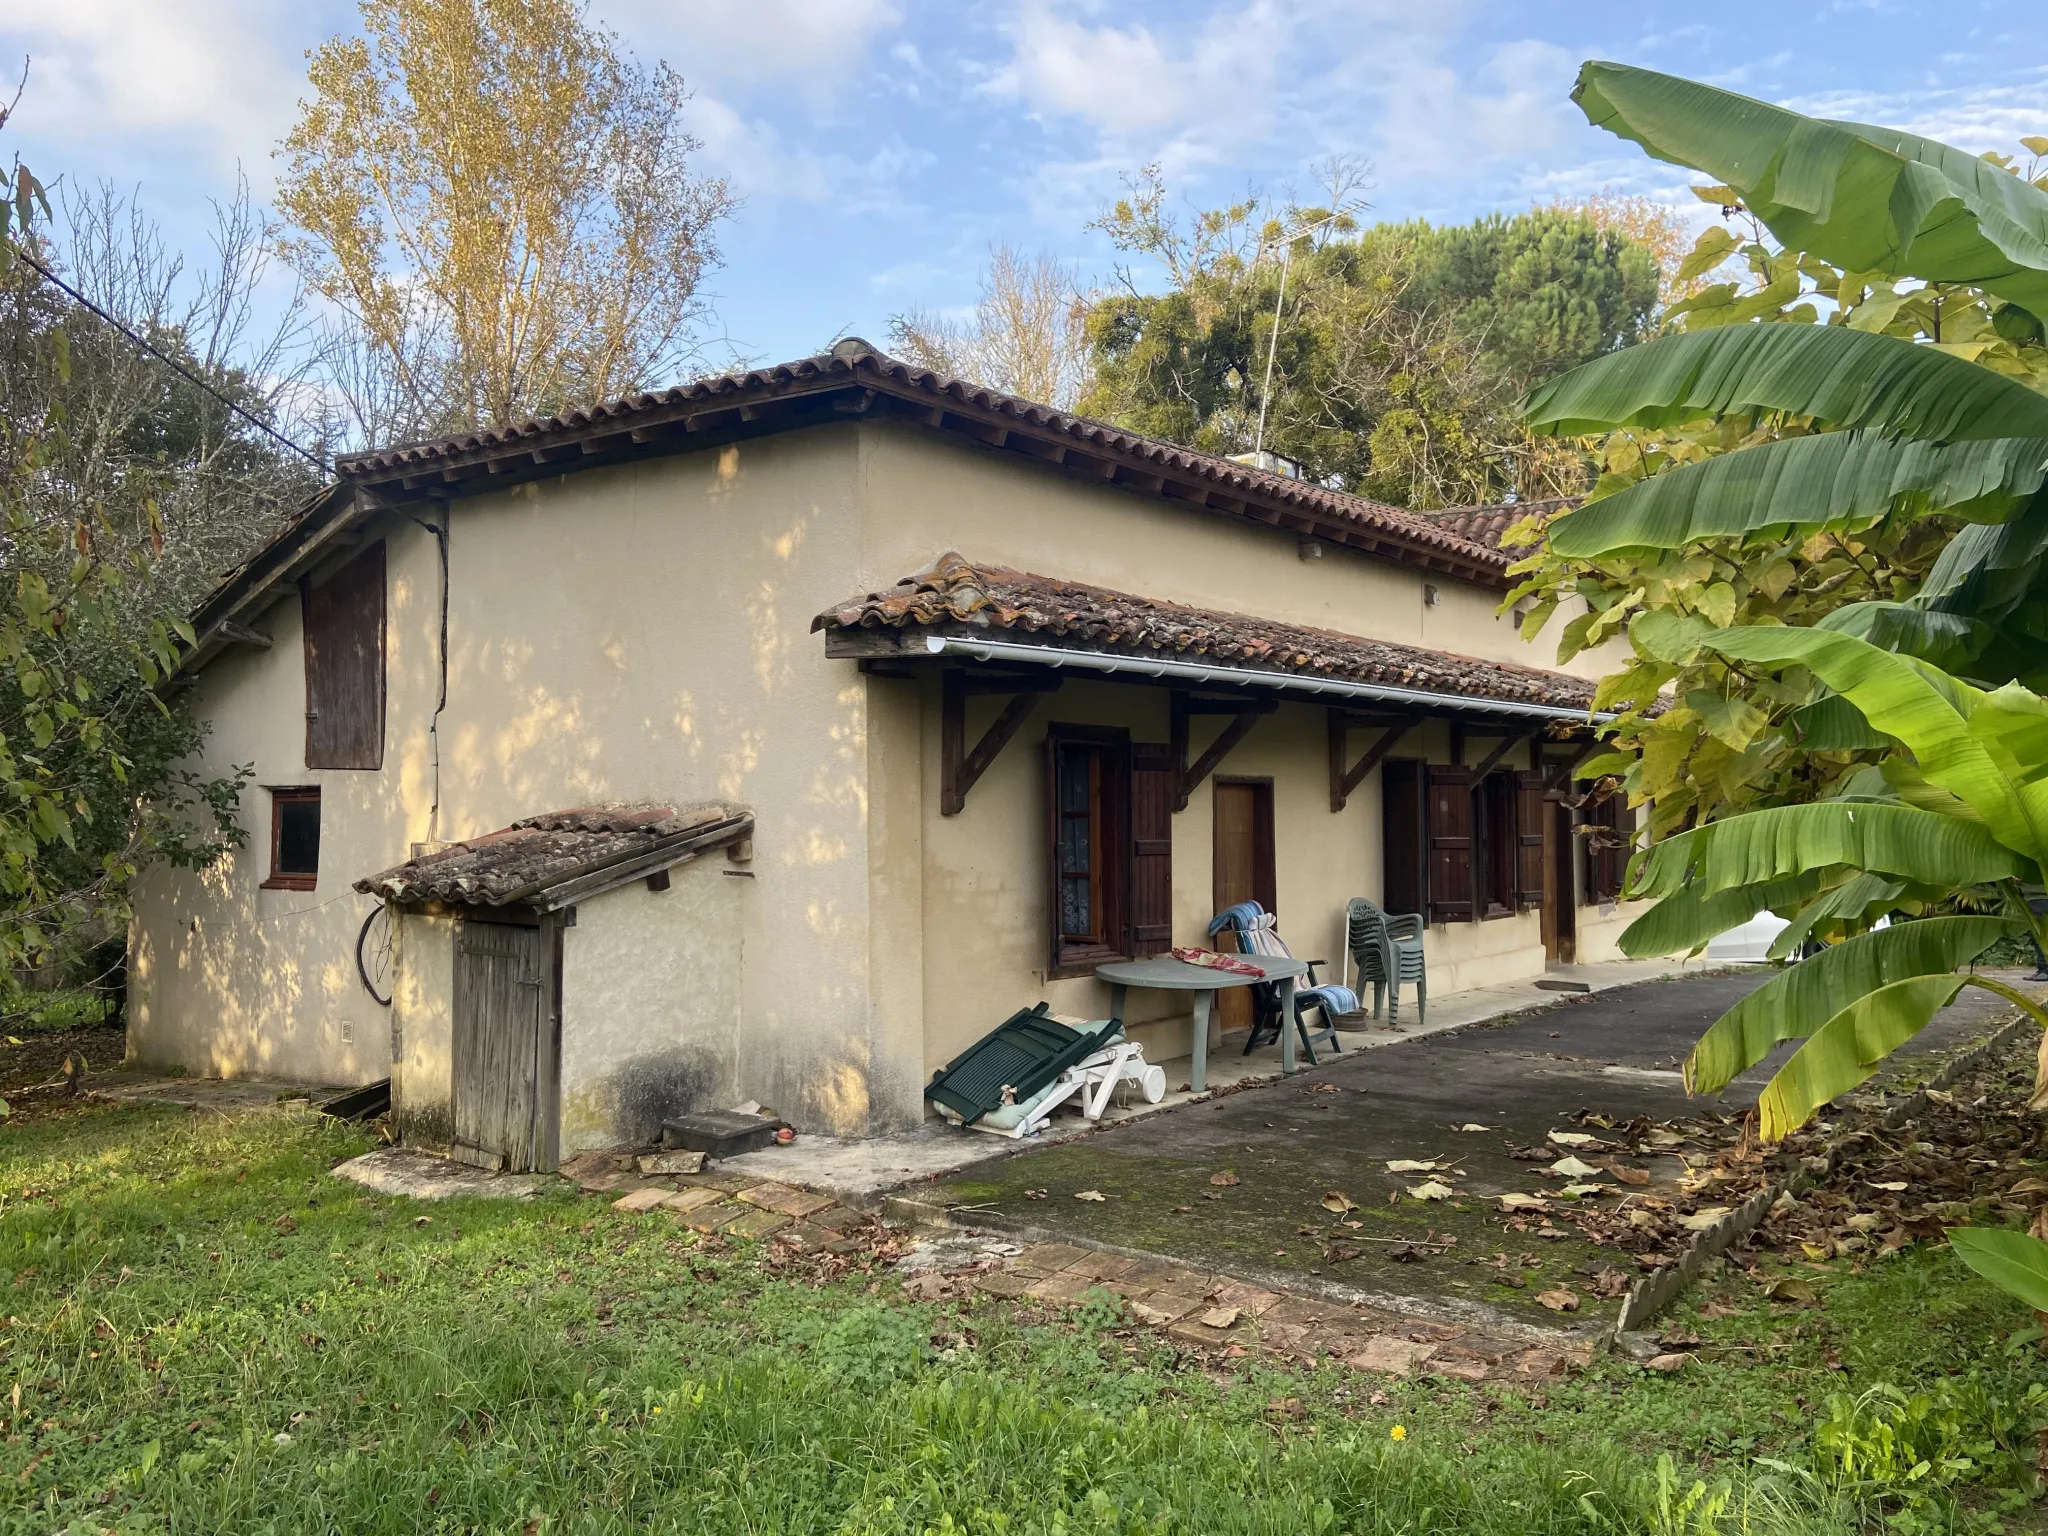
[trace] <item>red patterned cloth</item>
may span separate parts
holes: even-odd
[[[1266,973],[1264,969],[1239,957],[1205,949],[1177,947],[1171,950],[1172,957],[1186,963],[1252,977],[1264,977]]]

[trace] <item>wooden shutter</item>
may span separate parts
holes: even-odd
[[[1428,886],[1427,800],[1422,762],[1414,759],[1387,759],[1381,766],[1383,866],[1382,908],[1390,914],[1423,914]]]
[[[1599,803],[1585,808],[1582,816],[1589,825],[1602,829],[1587,846],[1587,866],[1589,894],[1595,903],[1611,903],[1619,900],[1629,854],[1625,839],[1633,830],[1634,816],[1626,807],[1626,795],[1618,791]]]
[[[1177,753],[1169,744],[1140,744],[1131,747],[1131,814],[1130,952],[1135,956],[1155,954],[1172,948],[1172,818],[1179,773]]]
[[[1472,820],[1473,799],[1470,769],[1462,766],[1431,765],[1427,768],[1429,869],[1428,912],[1431,923],[1472,921],[1475,915]]]
[[[1523,772],[1517,776],[1517,873],[1519,904],[1524,910],[1541,908],[1545,896],[1545,829],[1547,807],[1544,776],[1539,772]]]
[[[306,678],[306,767],[379,770],[382,764],[385,708],[385,548],[380,541],[318,584],[301,587]]]

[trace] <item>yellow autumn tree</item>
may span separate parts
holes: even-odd
[[[353,435],[382,440],[500,425],[665,381],[687,360],[706,311],[699,284],[718,259],[714,231],[735,205],[725,181],[692,171],[699,143],[683,126],[688,92],[666,63],[644,68],[572,0],[360,0],[361,35],[336,37],[310,53],[309,96],[281,150],[282,255],[337,312],[331,383],[353,417]]]

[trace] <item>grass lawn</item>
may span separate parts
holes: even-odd
[[[1916,1249],[1858,1272],[1815,1272],[1820,1298],[1770,1302],[1752,1278],[1728,1271],[1675,1320],[1709,1340],[1697,1358],[1670,1376],[1607,1360],[1585,1375],[1523,1391],[1367,1378],[1333,1368],[1297,1375],[1188,1357],[1101,1303],[1049,1314],[997,1302],[913,1304],[884,1270],[816,1281],[774,1265],[753,1245],[694,1237],[665,1214],[629,1217],[567,1190],[526,1204],[468,1201],[425,1208],[334,1181],[326,1170],[365,1145],[356,1130],[285,1115],[223,1120],[81,1103],[0,1123],[0,1532],[228,1532],[1199,1533],[1838,1531],[1883,1516],[1897,1529],[2035,1529],[2030,1470],[2046,1368],[2032,1345],[2008,1341],[2032,1320],[1941,1251]],[[1826,1403],[1883,1384],[1929,1395],[1917,1409],[1871,1394],[1854,1415]]]

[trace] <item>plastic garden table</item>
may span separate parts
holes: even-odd
[[[1216,992],[1223,988],[1271,983],[1279,988],[1283,1021],[1281,1039],[1283,1072],[1295,1072],[1295,1031],[1292,1026],[1296,980],[1308,973],[1309,965],[1301,960],[1260,955],[1251,958],[1266,974],[1254,977],[1165,957],[1107,963],[1096,967],[1095,975],[1112,986],[1111,1015],[1121,1023],[1129,987],[1194,992],[1191,1086],[1196,1093],[1205,1091],[1209,1030]]]

